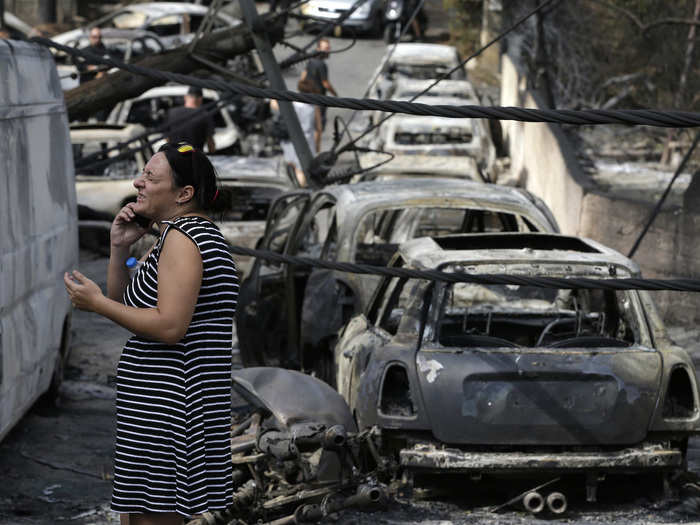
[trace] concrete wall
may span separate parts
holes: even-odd
[[[501,121],[504,138],[511,157],[511,170],[523,186],[546,201],[560,225],[562,233],[592,238],[625,254],[629,252],[653,207],[652,203],[635,201],[601,191],[581,169],[571,143],[558,125],[509,121]],[[657,217],[634,257],[646,278],[700,278],[700,214],[685,207],[666,207]],[[543,107],[538,95],[526,89],[527,81],[510,56],[506,54],[501,57],[501,105],[535,108]],[[700,293],[654,292],[654,296],[662,314],[667,322],[687,324],[700,321]]]

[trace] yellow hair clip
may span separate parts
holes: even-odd
[[[180,153],[184,153],[189,152],[194,150],[194,149],[191,145],[187,144],[180,146],[176,150]]]

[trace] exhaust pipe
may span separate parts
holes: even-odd
[[[526,510],[527,510],[533,514],[537,514],[543,510],[545,505],[545,500],[539,492],[535,491],[530,491],[523,496],[523,504]]]
[[[549,509],[552,513],[557,515],[562,514],[566,511],[568,506],[566,497],[563,493],[559,492],[553,492],[548,495],[546,499],[546,503]]]

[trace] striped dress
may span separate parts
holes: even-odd
[[[230,442],[231,418],[232,328],[238,293],[238,281],[236,269],[221,232],[212,222],[200,217],[180,217],[167,225],[156,245],[124,292],[125,305],[149,309],[157,305],[158,260],[165,237],[172,228],[179,230],[197,245],[203,261],[203,279],[193,316],[185,337],[178,344],[170,345],[135,336],[126,343],[117,368],[116,439],[112,509],[120,513],[173,512],[186,516],[228,507],[232,502],[232,468]]]

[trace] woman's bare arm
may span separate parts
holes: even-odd
[[[201,256],[196,245],[181,232],[172,228],[166,237],[159,260],[158,275],[157,308],[137,308],[124,305],[103,295],[97,285],[77,272],[73,272],[73,279],[67,275],[64,280],[72,301],[77,307],[95,312],[106,317],[139,336],[169,344],[175,344],[183,338],[190,324],[197,300],[201,283],[203,268]]]

